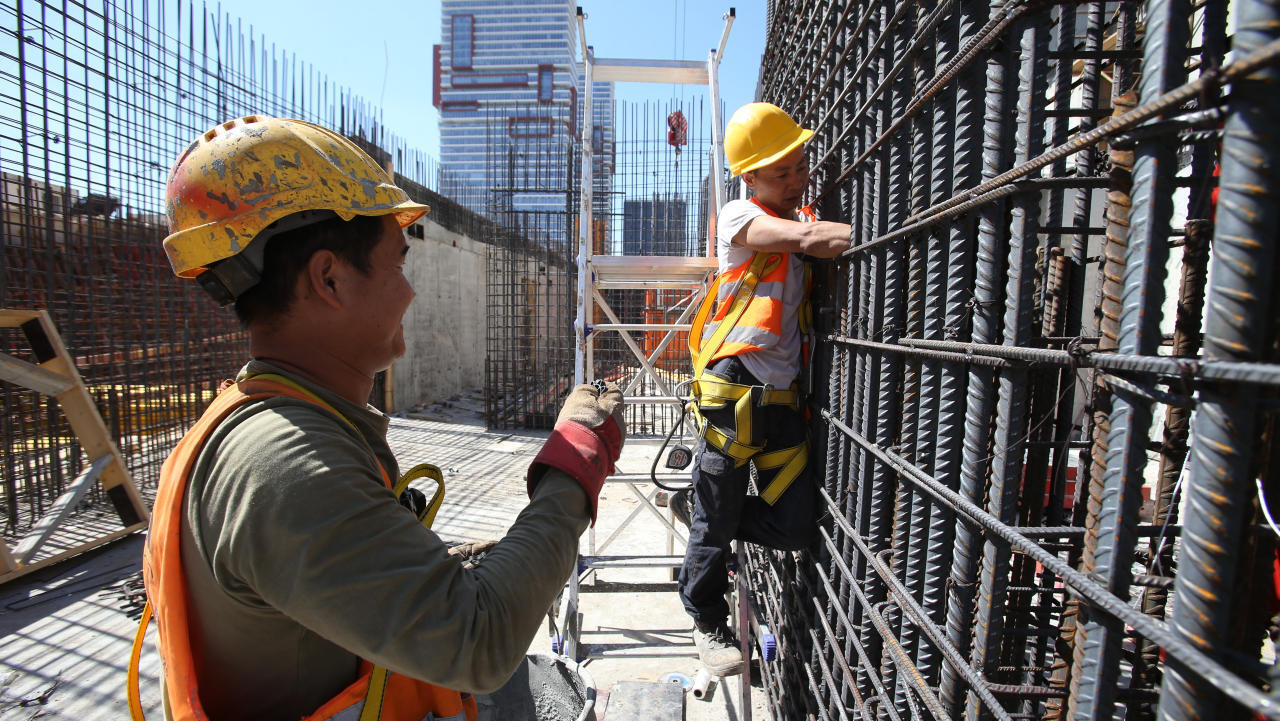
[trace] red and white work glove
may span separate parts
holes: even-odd
[[[621,415],[625,398],[616,384],[603,384],[603,391],[591,383],[575,386],[568,396],[558,416],[555,428],[527,471],[527,488],[530,496],[548,468],[555,468],[574,478],[587,493],[590,509],[591,523],[595,524],[598,495],[606,477],[612,473],[625,439],[625,423]]]

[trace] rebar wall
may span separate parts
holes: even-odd
[[[1280,1],[1154,0],[1145,3],[1026,0],[771,1],[760,93],[814,130],[810,199],[822,218],[852,223],[852,248],[835,262],[817,265],[813,295],[819,335],[812,433],[824,507],[819,542],[806,554],[754,551],[748,566],[758,615],[778,636],[779,654],[760,668],[775,719],[1280,719],[1274,646],[1278,533],[1266,500],[1280,498],[1280,464],[1275,463],[1280,314],[1276,252],[1280,108]]]
[[[577,150],[572,131],[570,112],[577,112],[563,105],[528,103],[487,107],[486,130],[487,177],[496,184],[489,188],[490,250],[487,265],[486,424],[493,429],[551,429],[562,401],[573,385],[575,281],[577,277],[574,248],[579,197],[577,186]]]
[[[460,203],[482,206],[452,179],[438,177],[435,163],[385,132],[374,109],[239,21],[185,1],[137,2],[130,0],[60,3],[7,0],[0,2],[0,141],[3,265],[0,269],[0,308],[49,310],[135,479],[149,498],[163,458],[224,380],[233,376],[246,356],[246,338],[229,309],[219,310],[191,283],[175,279],[160,244],[167,231],[163,203],[167,170],[185,145],[217,122],[253,113],[313,120],[352,137],[400,171],[399,180],[421,197],[431,188],[458,195]],[[6,540],[21,536],[84,466],[81,452],[54,399],[2,383],[0,520]],[[471,212],[430,198],[438,223],[476,222]],[[29,346],[19,333],[0,334],[0,351],[29,358]]]

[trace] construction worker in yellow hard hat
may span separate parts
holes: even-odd
[[[717,217],[718,276],[698,313],[689,336],[695,375],[692,405],[701,433],[694,464],[692,493],[681,491],[672,500],[673,511],[690,526],[689,541],[679,579],[680,598],[695,623],[694,638],[702,661],[714,675],[740,673],[744,660],[728,623],[726,558],[735,538],[786,551],[807,548],[815,534],[816,489],[807,469],[808,444],[800,381],[809,353],[808,272],[804,257],[833,258],[849,247],[851,227],[845,223],[819,221],[803,202],[810,178],[804,144],[813,136],[776,105],[754,102],[738,109],[729,120],[723,141],[731,173],[741,176],[755,197],[726,203]],[[759,495],[746,495],[749,464],[756,466]]]
[[[232,303],[250,335],[250,360],[178,445],[163,467],[143,563],[147,594],[157,620],[164,668],[166,716],[179,719],[476,719],[473,692],[493,692],[518,669],[547,609],[574,568],[578,538],[594,517],[596,497],[623,444],[622,395],[616,387],[579,386],[570,394],[555,430],[529,468],[529,505],[501,541],[486,544],[483,562],[468,568],[428,527],[436,506],[402,480],[386,440],[387,418],[366,404],[375,376],[405,350],[401,319],[414,294],[402,272],[408,248],[401,228],[429,210],[408,197],[372,159],[339,134],[307,122],[251,116],[221,124],[196,139],[178,159],[169,177],[167,203],[171,232],[164,243],[177,275],[194,278],[221,303]],[[428,466],[410,473],[444,481]]]

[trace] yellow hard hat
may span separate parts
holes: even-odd
[[[357,215],[376,216],[395,214],[401,227],[408,226],[430,210],[428,206],[411,200],[373,159],[342,135],[306,121],[250,115],[215,126],[191,143],[176,161],[167,179],[166,206],[171,234],[162,242],[175,272],[179,277],[197,277],[219,261],[239,255],[269,226],[278,231],[327,217],[329,211],[348,221]],[[254,249],[260,264],[262,243]]]
[[[724,140],[725,155],[733,176],[769,165],[779,160],[809,140],[813,136],[813,131],[801,128],[784,110],[770,103],[758,102],[741,106],[731,117],[726,128]]]

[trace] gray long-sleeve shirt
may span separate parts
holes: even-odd
[[[388,419],[374,409],[360,406],[265,363],[253,361],[244,368],[249,374],[279,373],[303,385],[342,413],[355,429],[313,404],[281,397],[249,403],[233,412],[214,432],[200,455],[188,487],[182,529],[182,564],[188,583],[202,701],[212,720],[298,718],[309,713],[354,681],[359,657],[431,683],[471,693],[497,689],[519,665],[547,609],[574,566],[578,538],[588,525],[586,495],[573,479],[555,470],[547,472],[506,536],[475,569],[464,570],[438,536],[422,526],[383,485],[376,461],[380,461],[394,481],[398,467],[385,441]]]

